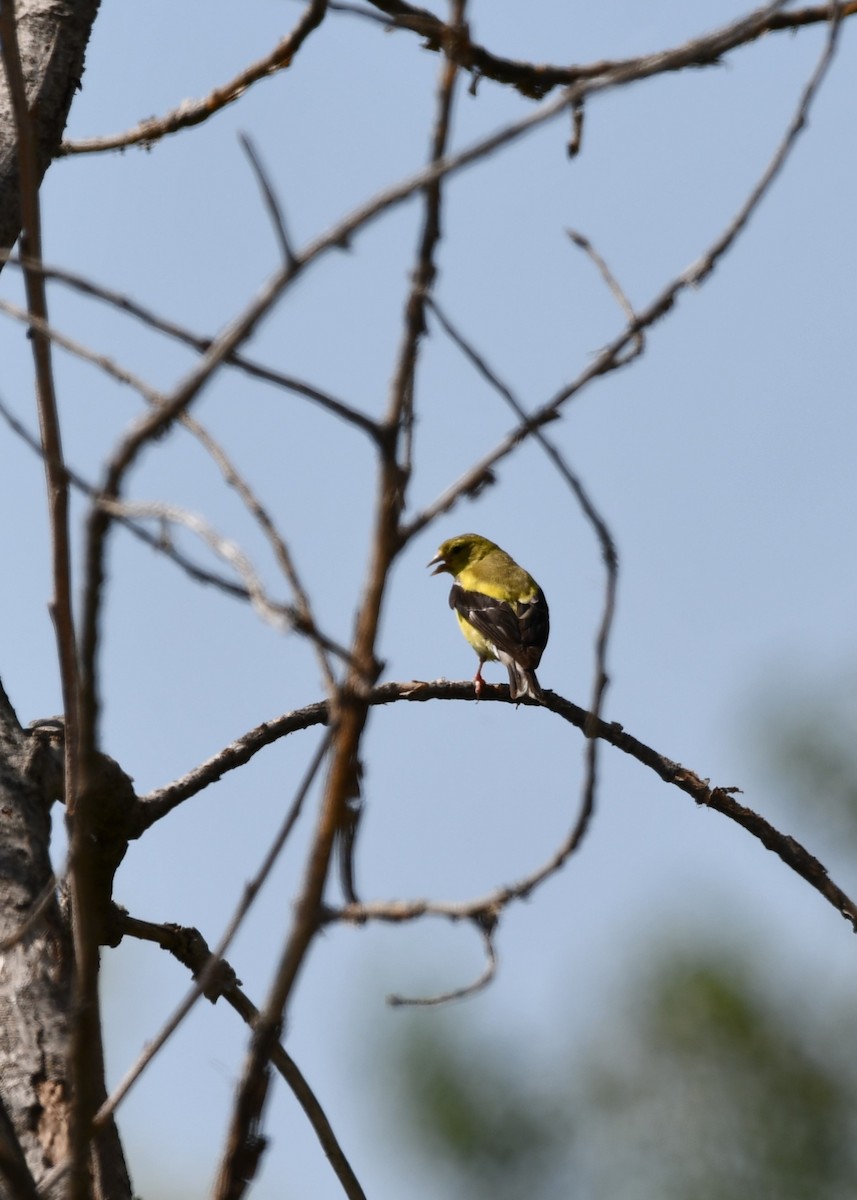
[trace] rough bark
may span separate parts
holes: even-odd
[[[37,1181],[66,1154],[67,1143],[67,1078],[68,1024],[72,982],[70,942],[55,895],[51,893],[52,868],[49,857],[50,805],[61,789],[62,765],[46,739],[22,730],[0,686],[0,937],[3,943],[0,977],[0,1097],[28,1166]],[[47,890],[48,898],[38,918],[27,921]]]
[[[46,729],[23,730],[0,684],[0,1200],[27,1198],[24,1163],[36,1183],[67,1157],[69,1145],[69,1058],[73,995],[73,950],[66,913],[58,901],[49,855],[50,807],[62,791],[62,754]],[[129,1200],[131,1187],[115,1125],[110,1121],[93,1139],[89,1169],[93,1195],[101,1200]],[[100,1062],[99,1046],[92,1046],[93,1062]]]
[[[84,67],[84,55],[100,0],[16,0],[17,32],[36,144],[40,181],[58,150],[74,93],[80,85]],[[0,59],[0,249],[11,250],[20,230],[21,217],[17,151],[15,130],[5,73]]]

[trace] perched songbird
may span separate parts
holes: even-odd
[[[436,566],[434,573],[448,572],[454,579],[448,602],[456,613],[461,630],[480,658],[474,681],[478,698],[483,685],[481,670],[486,661],[500,661],[507,667],[511,699],[527,696],[542,701],[543,695],[535,674],[549,636],[549,611],[544,595],[533,577],[493,542],[477,534],[463,534],[443,542],[428,566]]]

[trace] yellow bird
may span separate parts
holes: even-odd
[[[432,574],[449,573],[454,580],[449,599],[463,633],[480,658],[474,681],[477,698],[483,688],[482,665],[487,661],[500,661],[508,669],[510,696],[514,700],[527,695],[540,702],[544,697],[535,674],[549,636],[549,610],[544,596],[536,581],[505,552],[485,537],[473,533],[456,536],[443,542],[427,566],[436,566]]]

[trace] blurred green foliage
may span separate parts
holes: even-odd
[[[857,1026],[849,1020],[850,1038],[831,1037],[801,1014],[784,1015],[773,997],[763,995],[749,965],[718,956],[689,958],[677,951],[627,985],[634,1007],[610,1015],[587,1047],[583,1067],[559,1044],[553,1063],[526,1062],[509,1054],[515,1038],[489,1043],[475,1034],[436,1032],[437,1024],[425,1022],[399,1048],[397,1065],[401,1086],[399,1111],[422,1153],[446,1161],[453,1183],[443,1194],[476,1200],[564,1197],[574,1200],[852,1200],[857,1193]]]
[[[574,1098],[592,1129],[594,1197],[663,1200],[840,1200],[857,1195],[857,1157],[854,1153],[857,1109],[857,1054],[851,1046],[837,1047],[809,1018],[806,1009],[787,1017],[774,997],[764,995],[748,964],[715,956],[690,958],[678,953],[662,961],[658,972],[632,986],[641,1001],[609,1063],[594,1061],[589,1071],[587,1092]]]
[[[508,1045],[495,1045],[479,1037],[474,1029],[469,1037],[424,1021],[413,1024],[411,1036],[401,1039],[396,1065],[403,1105],[398,1109],[419,1149],[447,1161],[456,1195],[473,1200],[516,1200],[523,1196],[546,1197],[552,1195],[559,1164],[565,1159],[571,1140],[571,1114],[563,1091],[534,1084],[534,1071],[514,1060],[511,1036]]]
[[[827,843],[846,841],[852,851],[857,841],[857,679],[850,675],[833,682],[794,678],[790,686],[779,687],[776,703],[762,705],[762,716],[750,724],[757,730],[754,740],[768,771],[776,781],[777,792],[794,807],[811,808],[813,824]]]

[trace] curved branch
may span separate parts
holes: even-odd
[[[768,4],[718,30],[691,39],[677,47],[652,54],[617,60],[601,60],[581,65],[537,64],[503,57],[470,40],[459,41],[451,52],[456,63],[473,74],[475,81],[484,78],[513,87],[528,98],[541,99],[556,87],[567,87],[599,77],[618,75],[628,80],[666,72],[719,65],[724,54],[756,41],[766,34],[829,21],[832,13],[829,5],[810,6],[790,13],[779,12],[784,3]],[[401,0],[368,0],[389,17],[390,28],[412,31],[424,39],[423,48],[439,51],[450,34],[450,27],[433,13]],[[842,17],[857,14],[857,0],[851,0],[840,8]]]
[[[471,996],[486,988],[496,975],[498,963],[494,938],[496,919],[473,921],[480,929],[486,956],[486,964],[478,977],[467,985],[428,997],[408,997],[392,994],[387,997],[387,1003],[391,1006],[428,1007],[441,1005]]]
[[[186,101],[163,117],[144,120],[131,130],[122,133],[63,143],[59,148],[60,155],[81,154],[121,149],[136,144],[149,148],[164,136],[204,122],[238,100],[253,84],[291,66],[295,54],[312,31],[322,23],[327,7],[327,0],[312,0],[293,31],[279,42],[271,53],[247,68],[225,84],[212,90],[207,96],[195,101]]]
[[[527,699],[511,702],[507,685],[484,685],[479,697],[483,703],[522,703],[547,709],[591,737],[598,738],[652,770],[659,778],[689,795],[697,805],[711,809],[739,824],[814,888],[857,929],[857,905],[829,878],[826,868],[791,836],[781,833],[764,818],[735,800],[736,787],[712,787],[705,779],[627,733],[620,723],[594,719],[591,713],[546,688],[543,706]],[[180,780],[139,799],[137,836],[177,805],[289,733],[328,722],[328,703],[318,702],[258,726]],[[338,910],[329,909],[327,919],[405,921],[429,913],[454,919],[476,918],[491,911],[510,889],[506,888],[473,901],[444,904],[422,901],[350,905]],[[437,700],[477,701],[473,681],[415,681],[391,682],[375,687],[369,695],[369,705],[378,706],[403,701],[421,703]],[[545,873],[545,867],[512,887],[515,896],[524,899]]]

